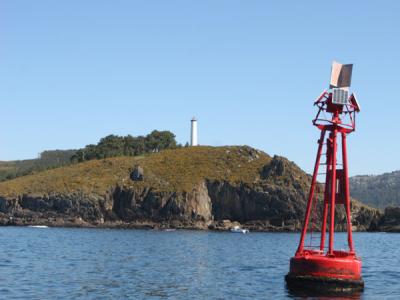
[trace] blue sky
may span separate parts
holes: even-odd
[[[1,0],[0,5],[0,98],[2,122],[0,133],[0,160],[34,158],[42,150],[79,148],[109,134],[143,135],[154,129],[173,131],[181,144],[189,140],[190,118],[195,115],[199,120],[199,142],[208,145],[249,145],[273,154],[286,156],[308,172],[312,170],[319,131],[310,124],[316,112],[312,102],[328,85],[331,61],[335,59],[344,63],[354,63],[352,89],[356,91],[362,106],[358,119],[358,131],[349,137],[350,174],[375,174],[400,169],[400,152],[398,112],[400,108],[398,96],[400,61],[400,1],[155,1],[82,0],[55,1]]]

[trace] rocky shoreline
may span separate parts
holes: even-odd
[[[40,219],[30,220],[22,218],[7,217],[4,214],[0,216],[0,226],[15,226],[19,227],[42,226],[58,228],[86,228],[109,229],[129,229],[166,231],[173,230],[193,230],[206,231],[225,232],[229,231],[236,226],[247,229],[251,232],[288,232],[299,233],[301,229],[295,229],[290,225],[278,227],[268,224],[264,221],[254,221],[242,224],[236,221],[225,220],[219,221],[214,221],[210,223],[200,222],[191,223],[171,222],[158,223],[152,222],[118,222],[90,223],[85,221],[80,218],[66,218]],[[353,228],[353,232],[377,232],[400,233],[400,225],[398,221],[393,225],[389,225],[382,222],[386,215],[382,215],[381,224],[377,227],[360,230]]]
[[[23,196],[12,199],[0,197],[0,226],[16,226],[43,225],[51,227],[117,228],[128,229],[178,229],[201,230],[226,231],[235,226],[241,226],[251,231],[270,232],[297,232],[301,230],[305,206],[305,200],[301,192],[286,189],[266,188],[258,191],[253,188],[241,185],[235,186],[225,182],[203,182],[190,193],[174,193],[156,192],[150,189],[139,191],[118,187],[112,189],[103,197],[94,195],[88,196],[74,194],[66,195],[38,196]],[[400,228],[397,220],[400,220],[400,213],[395,214],[389,209],[383,213],[375,209],[363,206],[356,202],[352,207],[353,231],[394,231]],[[336,216],[340,223],[344,224],[344,214],[339,209]],[[345,230],[344,225],[337,225],[337,230]],[[304,205],[297,204],[300,197]]]
[[[141,178],[131,177],[130,181],[112,186],[102,192],[85,192],[81,191],[65,192],[49,192],[45,193],[33,192],[4,196],[0,196],[0,226],[17,226],[40,225],[59,227],[133,228],[148,229],[184,229],[226,231],[237,224],[251,231],[284,232],[297,232],[301,230],[311,178],[293,163],[282,157],[276,156],[270,159],[264,158],[267,163],[257,170],[246,169],[254,173],[252,181],[228,180],[206,177],[192,184],[192,189],[167,188],[168,184],[163,188],[156,187],[166,177],[152,177],[152,181],[145,181],[149,170],[145,168],[141,170]],[[362,204],[357,201],[352,201],[351,211],[353,231],[400,231],[400,209],[388,209],[383,213],[378,210]],[[262,152],[246,147],[235,149],[242,159],[241,164],[246,163],[250,164],[260,159]],[[345,216],[342,206],[336,210],[337,231],[345,230]],[[232,147],[220,152],[222,161],[224,155],[233,155]],[[225,165],[221,170],[225,172],[231,168],[232,160],[225,160]],[[237,176],[247,177],[239,172],[241,165],[237,165]],[[323,211],[318,207],[317,219]],[[46,180],[36,181],[47,186]],[[107,166],[111,164],[106,161],[99,164]],[[200,161],[206,156],[196,156]],[[321,225],[316,223],[315,231]],[[27,185],[28,189],[33,185]],[[125,176],[130,177],[128,172]]]
[[[283,221],[278,219],[268,220],[253,220],[244,222],[232,221],[228,219],[220,220],[211,220],[207,221],[201,220],[196,221],[175,219],[159,221],[146,220],[126,221],[123,220],[85,219],[77,215],[67,215],[51,212],[36,212],[25,209],[21,209],[12,213],[8,213],[0,212],[0,226],[41,226],[71,228],[93,228],[116,229],[131,229],[164,230],[195,230],[228,231],[236,225],[254,232],[300,232],[301,228],[301,220],[295,220]],[[367,217],[362,213],[357,215],[353,213],[353,231],[364,232],[389,232],[393,233],[400,232],[400,207],[388,207],[383,213],[379,211],[374,211],[373,215],[369,215],[364,222],[359,223],[359,219]],[[339,231],[345,231],[345,228],[339,226],[335,229]],[[0,198],[0,204],[4,200]]]

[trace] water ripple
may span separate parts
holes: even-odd
[[[166,232],[131,230],[65,229],[48,228],[44,231],[36,228],[0,227],[0,279],[3,285],[0,290],[1,298],[14,299],[165,299],[281,299],[294,297],[285,289],[284,276],[287,272],[289,259],[298,244],[298,234],[278,233],[252,233],[248,235],[224,233],[185,231]],[[354,237],[359,255],[363,258],[363,275],[366,285],[365,293],[352,299],[399,299],[398,279],[400,275],[400,268],[398,264],[400,235],[376,233],[355,233]],[[346,234],[338,234],[337,243],[345,243]]]

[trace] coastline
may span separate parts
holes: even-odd
[[[301,233],[300,229],[289,226],[278,227],[269,225],[261,226],[259,225],[260,221],[256,222],[249,222],[242,224],[238,222],[232,222],[228,220],[209,222],[198,222],[190,224],[173,221],[174,222],[164,222],[158,223],[149,221],[127,222],[119,221],[115,222],[93,223],[86,222],[80,218],[74,219],[63,219],[59,218],[51,221],[47,220],[42,220],[30,221],[22,219],[17,219],[13,218],[6,221],[2,218],[0,218],[0,227],[27,227],[44,226],[50,228],[80,228],[85,229],[89,228],[98,229],[115,229],[150,230],[164,231],[175,230],[203,231],[220,232],[229,232],[234,226],[238,226],[251,232],[286,233]],[[354,230],[354,232],[377,232],[400,233],[400,228],[394,228],[386,227],[384,228],[379,228],[376,230]],[[336,231],[339,232],[346,232],[344,229]],[[258,223],[258,225],[254,225],[254,223]],[[319,233],[320,231],[314,231]]]
[[[0,225],[33,226],[104,228],[172,229],[226,231],[238,225],[253,232],[299,232],[302,226],[311,177],[293,163],[283,157],[277,156],[271,157],[261,151],[245,146],[230,146],[228,147],[207,147],[185,148],[164,151],[141,158],[135,157],[119,157],[91,161],[39,173],[0,183]],[[387,219],[387,214],[354,200],[350,205],[353,231],[367,231],[392,230],[400,213],[394,212],[395,221]],[[335,229],[339,231],[345,230],[346,217],[342,206],[336,210],[337,225]],[[143,177],[135,178],[133,166],[140,163]],[[315,230],[321,227],[318,221]],[[385,223],[390,227],[381,227]]]

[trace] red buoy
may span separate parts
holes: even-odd
[[[350,197],[346,137],[355,130],[355,116],[361,109],[354,94],[349,95],[349,88],[351,79],[352,65],[343,65],[333,62],[330,90],[324,91],[314,104],[318,107],[318,113],[313,123],[321,132],[313,175],[307,204],[305,217],[298,249],[290,261],[290,270],[286,277],[286,281],[289,288],[309,288],[317,290],[322,289],[341,291],[349,291],[362,290],[364,285],[361,275],[361,259],[356,255],[352,235],[352,227],[350,209]],[[335,217],[335,207],[343,204],[346,218],[348,250],[339,251],[334,249]],[[329,236],[328,247],[325,246],[328,221],[329,214]],[[323,197],[319,198],[318,193],[322,186]],[[320,166],[325,166],[324,173],[319,173]],[[307,233],[310,241],[309,246],[305,243]],[[317,229],[321,233],[316,237],[313,231]],[[317,237],[317,245],[311,242]],[[338,163],[338,156],[341,156],[341,163]],[[323,182],[319,180],[323,174]],[[312,226],[309,225],[312,218]]]

